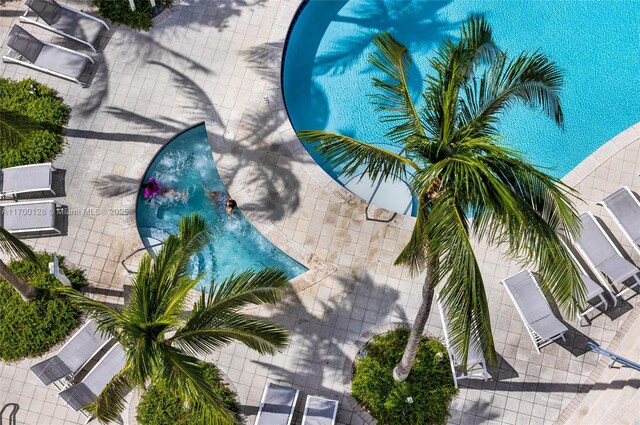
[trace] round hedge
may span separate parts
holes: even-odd
[[[152,384],[142,396],[140,402],[137,407],[137,414],[136,418],[139,425],[201,425],[201,422],[192,414],[190,409],[186,408],[184,401],[173,394],[163,386],[159,384]],[[224,382],[222,382],[219,372],[215,365],[207,363],[202,363],[205,377],[223,401],[224,405],[235,414],[235,423],[242,423],[242,419],[239,413],[239,409],[236,403],[236,394],[228,388]]]
[[[375,337],[364,347],[365,356],[356,360],[352,386],[352,394],[358,403],[382,424],[402,425],[445,424],[449,415],[449,404],[458,391],[454,386],[445,348],[438,339],[423,337],[413,368],[407,380],[399,383],[393,379],[393,370],[401,360],[410,332],[402,327]],[[413,399],[412,403],[406,402],[409,397]]]
[[[15,361],[28,357],[35,357],[47,352],[52,347],[66,338],[72,330],[78,326],[79,322],[80,311],[70,303],[68,299],[52,295],[47,289],[62,285],[59,281],[49,273],[47,264],[52,260],[52,255],[47,253],[37,253],[40,264],[36,265],[26,260],[13,261],[9,264],[9,268],[28,283],[40,289],[38,296],[29,302],[24,302],[15,289],[4,280],[0,278],[0,359],[4,361]],[[59,257],[60,266],[72,283],[74,287],[79,288],[87,283],[83,270],[65,266],[63,257]]]
[[[133,0],[136,7],[135,11],[131,10],[128,0],[95,0],[95,3],[102,15],[115,23],[125,25],[135,29],[149,30],[152,26],[152,19],[157,11],[151,5],[150,0]],[[158,9],[170,8],[174,0],[156,0],[156,5]]]
[[[25,141],[16,147],[0,149],[0,168],[53,161],[61,152],[65,144],[61,129],[68,123],[70,115],[70,107],[63,103],[62,99],[55,90],[30,79],[15,81],[0,77],[0,113],[5,110],[18,112],[38,124],[42,128],[32,132]]]

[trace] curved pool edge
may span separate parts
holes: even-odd
[[[635,142],[640,141],[640,121],[635,124],[622,131],[599,147],[599,148],[588,156],[561,179],[564,183],[572,187],[576,186],[586,178],[597,170],[598,167],[624,149]]]

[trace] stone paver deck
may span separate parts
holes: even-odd
[[[280,84],[280,63],[285,36],[300,0],[192,0],[177,4],[169,17],[146,34],[119,28],[112,30],[95,56],[99,65],[93,82],[88,89],[14,65],[0,64],[0,75],[18,80],[30,76],[57,89],[73,110],[67,133],[69,145],[54,165],[65,170],[66,195],[58,199],[73,211],[66,236],[32,240],[35,249],[57,251],[73,263],[86,268],[97,298],[120,304],[129,278],[119,261],[139,245],[133,213],[135,195],[143,173],[154,153],[177,131],[202,120],[206,122],[213,153],[224,182],[252,222],[278,246],[312,270],[293,281],[291,294],[282,305],[257,311],[292,329],[292,343],[286,351],[275,356],[260,356],[235,343],[211,357],[235,385],[249,425],[253,420],[265,382],[272,381],[300,388],[303,397],[310,393],[340,399],[339,424],[358,424],[363,421],[343,398],[345,362],[361,335],[376,326],[410,322],[418,309],[421,278],[412,279],[404,269],[393,266],[393,260],[408,239],[413,220],[402,216],[388,224],[364,220],[364,203],[331,180],[311,159],[294,134],[284,109]],[[583,350],[588,337],[607,347],[616,336],[631,308],[638,303],[637,297],[595,318],[589,327],[568,319],[568,342],[549,345],[537,354],[510,300],[497,282],[519,268],[503,260],[499,252],[477,245],[487,288],[500,363],[490,382],[463,382],[460,395],[453,403],[451,423],[480,423],[531,424],[556,421],[577,393],[589,390],[588,380],[598,362],[597,355]],[[640,126],[635,125],[594,154],[566,178],[578,188],[585,202],[579,205],[580,210],[590,209],[602,219],[630,254],[627,243],[596,202],[623,183],[640,192]],[[27,370],[39,358],[0,366],[0,404],[18,403],[18,424],[73,424],[85,421],[57,400],[55,391],[41,386]],[[2,41],[23,9],[22,1],[4,1],[0,6],[0,37]],[[437,312],[429,322],[428,331],[440,335]],[[302,402],[297,407],[295,423],[301,422]],[[28,28],[44,38],[52,35]],[[133,408],[125,418],[127,422],[135,414]],[[68,2],[85,8],[86,2]]]

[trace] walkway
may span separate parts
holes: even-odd
[[[120,303],[128,277],[118,261],[139,245],[133,214],[133,200],[144,170],[154,153],[175,131],[205,119],[214,155],[223,179],[240,206],[257,227],[286,252],[312,269],[292,283],[294,290],[282,305],[258,312],[285,325],[294,334],[290,348],[276,356],[259,356],[238,345],[229,346],[212,358],[234,383],[251,425],[266,381],[272,381],[301,388],[302,393],[341,398],[343,391],[343,365],[358,336],[375,326],[412,320],[418,309],[421,279],[411,279],[405,270],[391,264],[408,239],[413,220],[401,217],[388,224],[364,221],[365,204],[332,181],[311,159],[293,133],[282,103],[279,74],[283,42],[299,0],[187,0],[177,5],[169,17],[146,34],[117,28],[97,57],[99,67],[91,87],[87,89],[13,65],[0,64],[0,75],[21,80],[28,75],[56,88],[73,110],[67,133],[69,146],[54,165],[66,171],[66,196],[58,199],[79,215],[70,216],[67,236],[34,240],[35,248],[60,252],[71,262],[86,268],[99,298]],[[501,357],[500,369],[492,370],[494,382],[467,382],[452,407],[451,423],[542,423],[556,420],[590,376],[599,360],[595,354],[583,351],[588,337],[608,347],[639,297],[595,319],[590,327],[580,327],[572,320],[567,323],[570,333],[567,343],[550,345],[537,355],[509,299],[497,282],[518,269],[504,261],[498,252],[477,247],[487,285],[495,332],[496,348]],[[595,202],[624,183],[640,192],[640,126],[617,137],[606,152],[588,159],[586,166],[569,176],[587,201],[579,209],[590,209],[611,224]],[[53,391],[40,386],[27,369],[38,359],[0,365],[0,403],[19,403],[18,424],[82,424],[83,419],[62,405]],[[3,1],[0,13],[0,41],[24,9],[21,1]],[[343,400],[338,418],[340,424],[358,424],[362,421]],[[124,214],[91,215],[89,208],[101,208]],[[428,332],[439,334],[439,318],[433,315]],[[302,407],[298,406],[295,423],[300,423]],[[38,36],[52,37],[35,29]]]

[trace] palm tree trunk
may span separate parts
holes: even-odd
[[[34,287],[28,284],[9,269],[9,267],[0,259],[0,275],[18,292],[24,301],[29,301],[37,296],[37,289]]]
[[[416,357],[419,346],[426,324],[431,312],[434,294],[434,289],[432,285],[432,266],[427,266],[426,275],[422,293],[422,304],[421,304],[412,327],[409,339],[402,358],[399,364],[393,371],[393,376],[396,381],[402,381],[406,380],[410,372]]]

